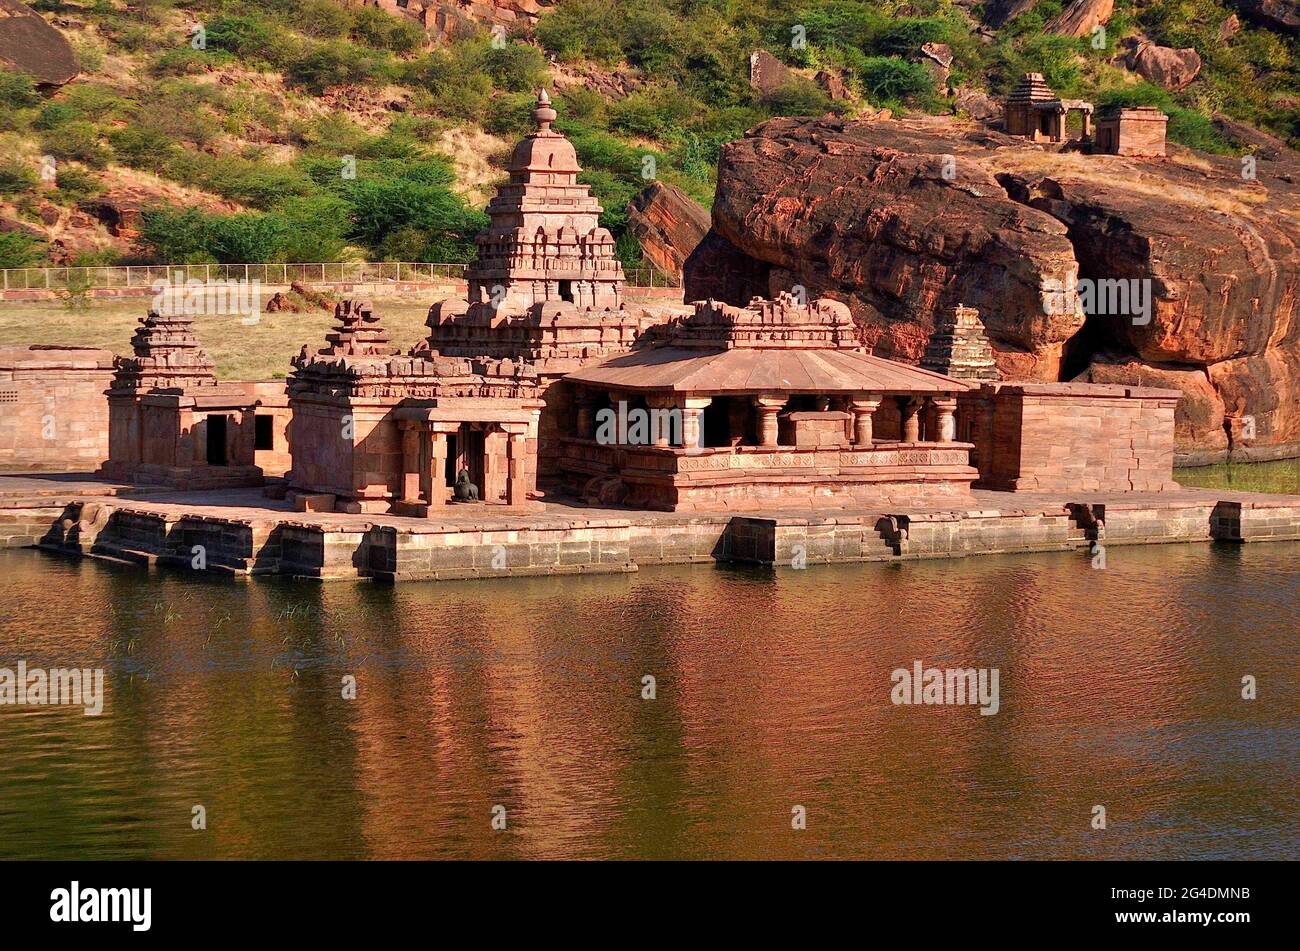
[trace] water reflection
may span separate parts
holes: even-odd
[[[651,569],[632,575],[381,586],[200,579],[18,552],[0,553],[0,665],[105,666],[109,672],[105,715],[96,719],[66,708],[0,708],[0,857],[467,857],[1296,857],[1299,592],[1293,568],[1297,544],[1228,548],[1182,545],[1111,549],[1105,572],[1071,553],[774,572],[721,567]],[[1001,713],[983,718],[974,707],[893,707],[889,671],[919,659],[927,665],[1000,668]],[[1097,833],[1088,825],[1094,804],[1106,805],[1111,828]],[[1258,677],[1259,700],[1240,700],[1242,675]],[[807,807],[808,830],[791,831],[791,806]],[[491,830],[491,807],[507,807],[508,831]],[[192,805],[207,808],[207,832],[190,829]],[[641,699],[642,676],[656,677],[657,700]],[[357,677],[357,700],[342,699],[344,676]]]

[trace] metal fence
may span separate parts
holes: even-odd
[[[78,292],[94,289],[116,289],[151,286],[160,281],[172,283],[196,280],[204,283],[257,281],[267,285],[285,285],[295,282],[310,284],[348,284],[455,281],[466,279],[466,264],[397,262],[339,262],[312,264],[224,264],[24,268],[0,269],[0,290],[61,290]],[[653,267],[625,269],[627,286],[642,288],[680,288],[680,280]]]

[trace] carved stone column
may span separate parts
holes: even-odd
[[[458,428],[458,424],[431,424],[429,432],[430,447],[427,477],[427,498],[430,506],[440,506],[445,504],[450,497],[450,490],[446,483],[445,473],[448,454],[448,431],[445,427],[451,426],[451,432]]]
[[[954,441],[956,432],[955,417],[957,406],[957,399],[954,397],[934,398],[933,402],[937,417],[937,433],[934,440],[941,443],[949,443]]]
[[[595,400],[593,394],[585,388],[579,387],[575,393],[576,415],[576,437],[584,439],[593,439],[595,434],[594,409]]]
[[[850,403],[850,410],[853,415],[853,444],[865,448],[870,448],[873,441],[873,415],[879,407],[881,402],[880,396],[858,399],[853,399]]]
[[[901,421],[900,431],[902,443],[915,443],[920,441],[920,420],[919,413],[921,402],[920,398],[910,397],[900,397],[898,401]]]
[[[421,442],[424,435],[419,421],[402,419],[398,421],[402,442],[402,461],[401,502],[420,502],[423,475],[421,465]]]
[[[682,429],[683,447],[688,449],[703,448],[703,411],[711,404],[712,399],[708,397],[687,397],[682,402]]]
[[[680,422],[674,425],[673,412],[677,407],[674,397],[669,394],[649,394],[646,398],[651,414],[651,433],[653,445],[659,448],[665,448],[671,445],[673,435],[681,436],[683,427]]]
[[[787,399],[780,397],[756,397],[754,401],[756,410],[758,414],[758,441],[760,446],[769,447],[776,447],[779,443],[779,423],[778,414],[785,404]]]

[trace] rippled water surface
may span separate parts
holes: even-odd
[[[0,857],[178,858],[535,857],[1297,857],[1300,591],[1295,570],[1300,545],[1112,547],[1103,571],[1079,553],[772,571],[707,566],[651,569],[619,576],[381,585],[230,581],[53,558],[33,551],[0,552],[0,666],[102,666],[109,672],[104,715],[89,718],[76,708],[0,707]],[[976,707],[892,706],[890,672],[920,659],[927,665],[1000,668],[1001,712],[982,717]],[[1257,677],[1259,699],[1241,700],[1241,677]],[[491,808],[505,805],[509,829],[493,832]],[[807,807],[808,829],[791,830],[792,806]],[[208,830],[190,829],[193,805],[206,807]],[[1089,826],[1095,804],[1107,807],[1108,829]],[[657,699],[640,698],[645,674],[657,678]],[[357,677],[357,699],[341,698],[344,675]]]

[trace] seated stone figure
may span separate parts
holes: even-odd
[[[459,472],[453,491],[454,501],[479,501],[479,487],[471,481],[469,472],[467,468]]]

